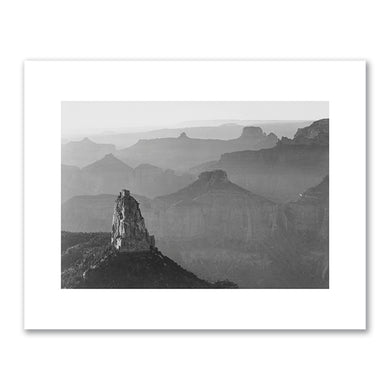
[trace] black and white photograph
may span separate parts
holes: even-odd
[[[25,268],[25,326],[30,329],[358,329],[365,327],[365,160],[365,61],[143,61],[29,61],[25,64],[26,172],[25,197],[26,245]]]
[[[61,103],[61,289],[328,289],[330,280],[329,253],[329,101],[190,101],[88,102],[66,101]]]

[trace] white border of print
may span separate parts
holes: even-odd
[[[365,329],[366,325],[365,172],[365,61],[88,61],[26,61],[25,66],[25,279],[24,325],[26,329]],[[61,101],[180,101],[330,101],[330,288],[323,290],[246,289],[240,290],[61,290],[60,285],[60,199]]]

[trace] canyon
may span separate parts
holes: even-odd
[[[92,232],[97,235],[79,245],[86,246],[79,254],[77,246],[70,251],[83,256],[97,243],[108,232],[116,236],[109,244],[108,258],[121,258],[123,252],[130,256],[133,248],[146,260],[158,252],[176,264],[211,285],[227,280],[240,288],[329,288],[329,119],[322,119],[298,129],[292,138],[283,137],[279,140],[272,134],[267,134],[258,126],[245,126],[240,137],[228,140],[194,139],[183,133],[179,137],[142,140],[128,149],[122,157],[115,151],[82,168],[66,165],[62,165],[62,215],[61,228],[64,233],[83,237]],[[122,233],[128,231],[139,238],[134,242],[127,242]],[[122,220],[127,211],[132,210],[131,222]],[[72,257],[67,253],[62,264],[68,264]],[[99,248],[100,257],[106,256]],[[140,163],[134,168],[130,167],[134,163]],[[195,160],[201,164],[192,166]]]
[[[189,170],[195,174],[207,170],[221,169],[227,172],[231,181],[255,193],[277,202],[285,202],[292,201],[301,193],[307,189],[318,184],[329,171],[329,119],[325,119],[314,122],[305,128],[298,129],[293,139],[282,137],[275,147],[266,149],[241,151],[222,154],[219,160],[202,164]]]
[[[217,170],[200,174],[198,180],[181,190],[166,196],[158,197],[153,200],[135,196],[139,201],[139,206],[150,234],[154,236],[156,244],[169,258],[200,277],[212,282],[228,279],[243,288],[260,288],[290,285],[308,287],[315,285],[326,286],[327,280],[328,255],[327,251],[329,222],[328,195],[329,183],[328,176],[317,186],[309,189],[294,201],[286,204],[278,204],[242,188],[231,182],[225,171]],[[104,217],[98,222],[101,229],[94,230],[111,231],[112,227],[110,216],[115,195],[81,197],[74,205],[67,203],[63,221],[62,230],[72,231],[89,231],[94,224],[97,216]]]

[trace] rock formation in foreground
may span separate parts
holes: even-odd
[[[115,204],[111,237],[104,233],[62,233],[62,267],[61,284],[62,288],[237,288],[235,284],[227,281],[212,283],[200,279],[192,273],[186,270],[169,258],[163,255],[154,245],[154,237],[149,235],[137,201],[130,194],[128,190],[122,190]]]
[[[145,226],[145,222],[140,210],[139,204],[134,197],[130,196],[130,192],[127,190],[122,190],[117,198],[112,221],[112,228],[111,243],[115,248],[121,252],[140,252],[152,250],[155,246],[154,236],[150,236]]]
[[[111,232],[112,230],[113,207],[114,206],[118,195],[104,193],[97,195],[84,195],[72,197],[61,205],[61,230],[71,232]],[[151,208],[151,200],[145,197],[136,194],[132,194],[139,204],[139,205],[145,217],[145,211]]]

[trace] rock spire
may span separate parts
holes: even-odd
[[[112,225],[111,242],[114,247],[121,252],[135,252],[150,251],[155,245],[154,236],[149,235],[137,201],[130,195],[130,191],[124,189],[120,193],[116,201],[113,217]]]

